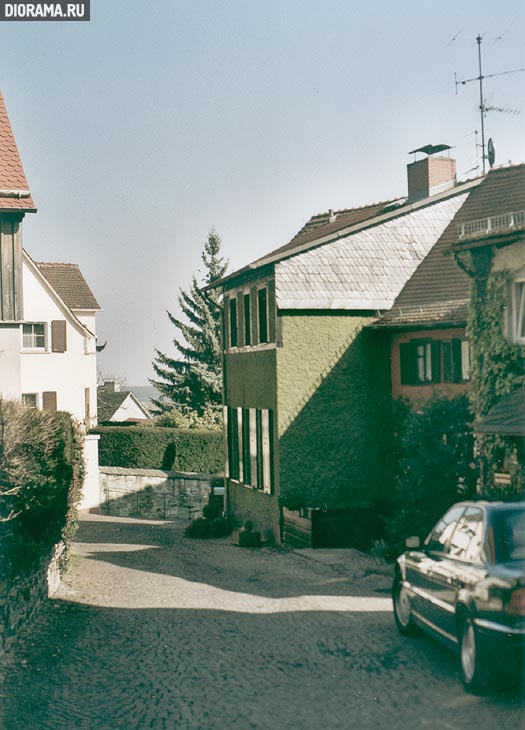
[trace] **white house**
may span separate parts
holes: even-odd
[[[117,382],[109,381],[98,387],[98,408],[97,412],[99,424],[108,422],[115,423],[142,423],[152,419],[151,415],[144,405],[140,401],[132,390],[120,390],[120,386]]]
[[[3,100],[0,94],[0,396],[17,399],[32,407],[68,411],[86,430],[95,425],[97,404],[95,314],[100,308],[78,267],[73,264],[35,262],[22,248],[22,222],[25,214],[36,212]],[[98,472],[98,436],[85,435],[86,482],[84,486],[82,508],[99,504]]]

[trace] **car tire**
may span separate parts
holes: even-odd
[[[463,684],[466,690],[473,693],[481,693],[486,689],[489,682],[490,675],[488,662],[480,644],[478,634],[473,619],[470,615],[466,615],[460,624],[459,641],[461,675]]]
[[[401,575],[397,574],[394,581],[392,593],[394,613],[395,623],[400,633],[406,636],[414,636],[417,632],[417,628],[414,622],[408,592],[404,586]]]

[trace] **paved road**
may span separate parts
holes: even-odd
[[[487,730],[523,727],[523,700],[515,690],[483,698],[465,694],[459,682],[453,657],[428,639],[402,639],[394,629],[388,592],[389,578],[374,572],[373,563],[354,558],[351,552],[334,561],[329,553],[303,554],[275,549],[251,550],[235,548],[227,541],[193,541],[182,537],[182,523],[161,523],[89,516],[82,521],[76,548],[78,555],[59,594],[50,601],[34,627],[21,637],[9,663],[1,691],[3,702],[2,730],[141,730],[145,729],[262,730],[297,728],[312,730],[374,729]]]

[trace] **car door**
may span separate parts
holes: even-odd
[[[472,596],[474,586],[481,578],[484,571],[481,559],[484,534],[484,523],[482,510],[476,507],[467,507],[456,523],[448,542],[447,548],[440,559],[436,560],[429,580],[431,585],[429,589],[434,599],[434,619],[436,626],[442,634],[454,642],[456,638],[456,607],[458,592],[463,591]]]
[[[414,594],[413,609],[422,621],[433,628],[437,628],[439,624],[440,606],[439,586],[434,577],[435,571],[439,573],[441,564],[446,557],[449,547],[450,539],[456,527],[458,521],[465,510],[465,505],[457,505],[450,509],[437,523],[425,541],[423,553],[419,553],[419,560],[411,565],[409,570],[407,565],[407,580],[412,585]]]

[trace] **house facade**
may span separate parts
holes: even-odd
[[[312,542],[312,525],[325,515],[325,532],[337,532],[340,517],[357,522],[379,502],[388,498],[389,451],[384,437],[390,425],[393,372],[390,366],[390,337],[370,327],[382,313],[389,310],[405,285],[445,231],[477,182],[456,185],[453,160],[430,156],[409,166],[409,198],[314,216],[291,242],[222,280],[224,296],[224,392],[227,439],[227,509],[239,522],[249,519],[277,540]],[[451,327],[446,342],[462,338]]]
[[[482,467],[480,490],[488,495],[508,492],[523,499],[525,484],[525,177],[525,164],[492,169],[477,190],[468,215],[457,225],[453,245],[457,262],[470,277],[471,291],[468,332],[472,363],[472,401]]]
[[[99,424],[110,423],[143,423],[152,419],[151,414],[131,390],[121,390],[119,383],[113,381],[109,381],[98,387],[97,392],[98,407],[97,414]]]
[[[22,224],[25,214],[36,212],[2,97],[0,95],[0,396],[20,400],[29,407],[68,411],[86,430],[96,424],[96,344],[95,315],[100,308],[77,266],[72,264],[37,263],[22,249]],[[98,437],[86,435],[84,449],[86,472],[82,507],[98,505]]]

